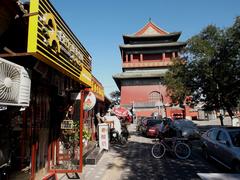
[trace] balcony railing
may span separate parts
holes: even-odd
[[[140,62],[134,63],[128,62],[124,62],[122,66],[124,67],[122,68],[126,68],[139,67],[163,67],[172,65],[172,62],[170,61],[165,61],[161,62]]]

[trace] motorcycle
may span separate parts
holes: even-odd
[[[116,128],[111,128],[110,131],[110,143],[113,143],[111,144],[115,143],[119,143],[123,145],[127,143],[127,138],[123,136],[126,136],[122,134],[124,134],[122,131],[120,135],[119,132],[114,129]]]

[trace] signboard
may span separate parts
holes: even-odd
[[[73,120],[63,120],[61,124],[61,129],[73,129]]]
[[[108,124],[104,123],[99,123],[101,124],[98,124],[99,144],[100,149],[102,149],[109,150],[109,128]]]
[[[29,13],[34,15],[29,17],[28,42],[27,52],[31,54],[38,59],[42,61],[72,78],[89,87],[91,87],[91,56],[80,42],[75,36],[60,16],[52,5],[48,0],[31,0],[30,3],[30,8]]]
[[[83,107],[85,111],[89,111],[90,110],[95,106],[96,102],[96,97],[93,92],[89,92],[85,99]]]
[[[92,82],[91,91],[94,92],[95,95],[98,100],[104,101],[104,89],[101,83],[99,82],[98,81],[93,75],[92,77]]]

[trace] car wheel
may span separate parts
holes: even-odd
[[[205,160],[209,160],[209,155],[206,148],[204,146],[202,149],[202,153],[203,157]]]
[[[240,162],[239,161],[235,161],[237,162],[234,162],[233,166],[233,170],[237,173],[240,173]]]

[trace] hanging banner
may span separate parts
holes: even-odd
[[[89,111],[90,110],[95,106],[96,102],[96,97],[93,92],[90,91],[86,97],[84,103],[84,107],[83,107],[85,111]]]

